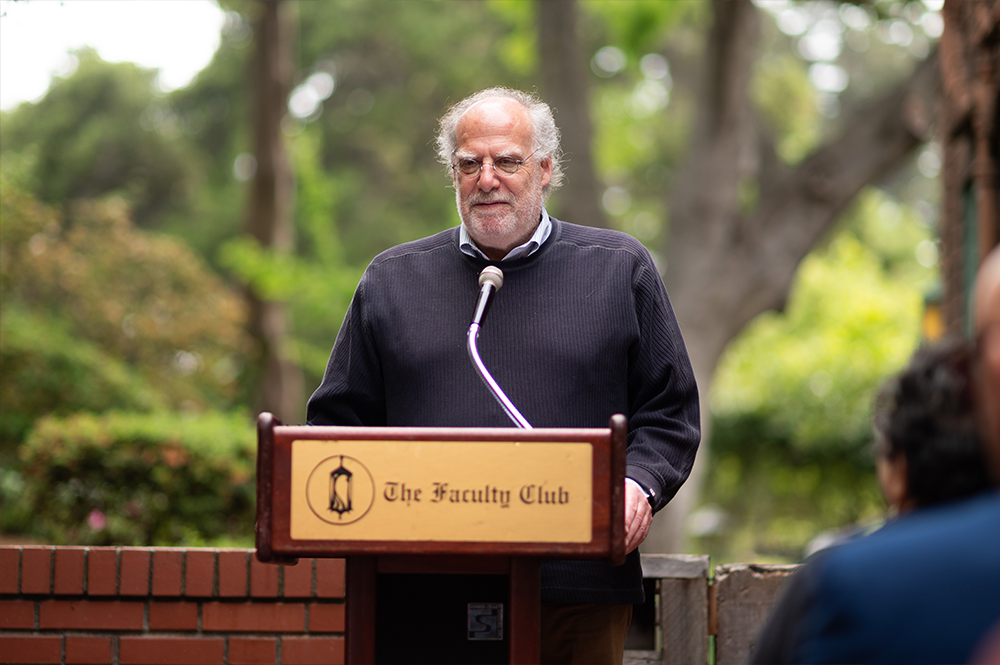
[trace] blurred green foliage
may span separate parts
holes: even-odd
[[[775,131],[778,140],[777,149],[779,155],[787,164],[794,164],[802,160],[819,142],[821,129],[820,114],[816,104],[815,93],[809,80],[805,63],[789,52],[767,54],[757,63],[752,92],[754,99]]]
[[[197,544],[252,537],[252,434],[245,410],[251,390],[241,366],[249,345],[237,281],[290,305],[293,347],[311,388],[317,385],[358,278],[375,253],[459,223],[452,190],[432,144],[438,118],[446,105],[490,84],[538,90],[540,81],[534,6],[519,0],[347,0],[298,3],[297,86],[327,75],[334,89],[309,115],[287,117],[283,126],[296,170],[295,254],[273,255],[241,233],[253,163],[250,152],[248,69],[253,49],[251,19],[258,2],[223,0],[227,16],[218,53],[188,87],[165,95],[155,88],[155,73],[130,64],[106,63],[84,48],[74,73],[55,80],[46,98],[3,113],[0,125],[0,499],[0,526],[63,543]],[[728,526],[707,531],[695,544],[718,560],[796,560],[807,542],[824,529],[876,518],[882,509],[866,452],[871,395],[881,379],[901,366],[916,342],[921,297],[934,271],[915,262],[914,248],[933,239],[933,230],[894,199],[930,199],[912,170],[864,194],[826,244],[804,262],[786,312],[763,315],[735,342],[720,366],[713,410],[712,466],[704,500],[724,513]],[[582,0],[579,25],[589,63],[596,166],[609,221],[656,249],[670,236],[665,204],[678,166],[688,151],[703,44],[711,16],[709,2]],[[794,165],[836,125],[801,53],[802,38],[783,33],[764,10],[762,47],[750,91],[784,161]],[[913,53],[878,38],[881,20],[904,20],[900,2],[880,2],[860,10],[872,26],[843,29],[844,43],[866,42],[838,57],[852,84],[836,98],[844,108],[876,95],[911,66]],[[784,11],[820,12],[824,21],[842,21],[845,11],[806,2],[783,4]],[[739,194],[748,207],[757,199],[756,183],[747,181]],[[88,523],[97,512],[105,517],[100,530]],[[601,67],[601,52],[621,65]],[[548,207],[559,216],[558,193]]]
[[[205,266],[204,262],[180,240],[133,228],[127,203],[118,198],[78,202],[65,217],[41,204],[20,189],[14,180],[3,177],[0,195],[0,247],[0,308],[18,308],[42,320],[58,322],[55,328],[127,364],[150,385],[170,408],[229,408],[237,404],[239,361],[246,349],[244,301]],[[70,392],[80,392],[80,386],[70,386]],[[24,316],[9,323],[28,320]]]
[[[710,525],[697,544],[719,561],[799,561],[811,540],[826,531],[878,522],[884,514],[884,504],[875,479],[871,423],[875,393],[884,379],[902,368],[921,341],[922,292],[935,284],[936,271],[918,263],[912,248],[933,236],[918,215],[873,190],[861,195],[830,242],[807,257],[798,272],[786,311],[763,314],[728,348],[718,367],[712,402],[713,424],[706,518],[719,517],[726,523]]]
[[[178,141],[167,132],[146,131],[156,113],[155,71],[143,69],[131,63],[106,63],[89,47],[75,52],[78,64],[72,76],[54,79],[44,98],[36,104],[27,104],[5,115],[0,127],[0,142],[5,152],[18,152],[30,147],[36,154],[32,193],[45,203],[63,206],[75,200],[114,194],[127,198],[139,219],[152,221],[181,206],[200,175],[198,156],[187,143]]]
[[[249,414],[234,415],[242,397],[237,379],[246,345],[244,303],[181,241],[132,227],[126,202],[114,197],[99,201],[76,201],[66,216],[39,202],[21,188],[17,170],[0,169],[0,494],[0,530],[64,544],[175,544],[237,539],[247,544],[252,535],[254,438]]]
[[[0,389],[0,439],[7,447],[24,439],[36,419],[44,415],[66,415],[79,411],[98,413],[114,409],[147,412],[163,404],[163,400],[148,382],[130,366],[93,343],[76,337],[69,330],[65,321],[44,317],[25,310],[20,304],[5,306],[0,321],[0,363],[4,376]],[[6,453],[0,461],[8,461]]]
[[[248,234],[233,237],[220,247],[219,261],[263,298],[287,303],[296,325],[289,335],[300,366],[310,370],[310,381],[317,384],[325,368],[331,347],[362,272],[362,267],[349,265],[345,259],[345,250],[327,214],[338,198],[344,196],[341,183],[322,170],[319,161],[319,149],[322,136],[311,127],[289,139],[297,180],[297,214],[300,238],[310,249],[308,254],[280,254],[267,250]]]
[[[187,415],[161,411],[145,414],[112,411],[101,415],[81,413],[66,417],[48,416],[38,422],[20,451],[22,472],[5,471],[0,483],[4,507],[2,525],[6,531],[27,534],[55,544],[103,545],[203,545],[207,543],[252,546],[254,529],[256,440],[253,420],[243,413]]]

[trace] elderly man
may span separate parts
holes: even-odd
[[[627,562],[618,568],[591,561],[546,562],[542,568],[543,662],[620,662],[632,604],[643,601],[638,546],[647,535],[652,514],[670,500],[689,474],[700,438],[697,390],[682,338],[658,272],[643,245],[622,233],[574,225],[550,217],[542,204],[561,179],[559,134],[548,106],[530,94],[494,87],[459,102],[440,120],[438,155],[451,172],[461,226],[385,251],[374,259],[363,276],[332,352],[323,381],[308,403],[308,423],[342,425],[503,427],[512,424],[466,357],[465,337],[478,289],[478,273],[488,264],[502,267],[505,285],[492,306],[479,353],[511,400],[534,427],[606,427],[610,415],[623,412],[629,419],[625,518]]]
[[[1000,638],[1000,494],[995,489],[970,499],[915,510],[864,538],[819,553],[792,578],[762,632],[752,658],[753,663],[906,663],[911,665],[972,662],[995,663],[1000,655],[1000,642],[990,642]],[[994,249],[978,271],[975,296],[977,341],[974,376],[975,408],[981,424],[981,440],[992,460],[993,479],[1000,480],[1000,248]]]

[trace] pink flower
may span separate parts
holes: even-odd
[[[88,524],[92,530],[97,531],[103,530],[106,524],[106,517],[104,513],[94,508],[89,514],[87,520]]]

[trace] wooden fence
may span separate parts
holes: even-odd
[[[794,565],[733,564],[716,566],[712,576],[708,556],[658,555],[642,555],[643,572],[648,589],[655,591],[647,601],[647,605],[652,605],[653,623],[652,630],[643,630],[642,621],[634,622],[634,627],[653,643],[642,649],[629,648],[626,652],[626,665],[685,665],[709,662],[709,651],[714,646],[714,662],[718,665],[734,665],[746,663],[758,632],[775,601],[785,580],[798,567]]]

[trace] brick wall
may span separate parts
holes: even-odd
[[[339,559],[303,559],[295,566],[260,564],[249,549],[222,549],[22,547],[0,546],[0,663],[181,665],[192,664],[246,665],[262,663],[285,665],[344,663],[344,561]]]

